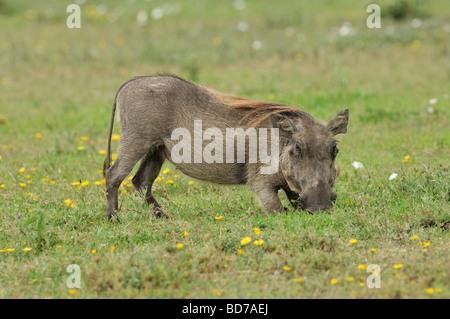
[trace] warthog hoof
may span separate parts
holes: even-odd
[[[155,206],[153,206],[150,208],[150,212],[154,214],[157,218],[164,218],[168,219],[170,217],[167,213],[163,211],[161,207]]]

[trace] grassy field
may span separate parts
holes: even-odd
[[[450,237],[449,224],[450,112],[450,5],[447,0],[419,1],[377,1],[381,8],[381,29],[369,29],[366,25],[368,2],[360,1],[252,1],[196,1],[196,6],[180,1],[81,1],[81,29],[68,29],[66,23],[68,1],[0,1],[0,298],[450,298]],[[113,98],[120,84],[133,76],[169,72],[229,94],[290,104],[326,122],[344,107],[350,110],[349,133],[338,137],[340,152],[335,163],[341,168],[335,189],[339,195],[333,212],[313,215],[291,209],[285,214],[265,216],[249,190],[243,186],[220,186],[190,179],[166,162],[154,187],[156,198],[173,219],[158,219],[150,214],[128,179],[121,188],[119,197],[120,223],[109,223],[105,217],[105,188],[101,170],[106,147]],[[366,284],[369,264],[378,264],[381,288],[369,289]],[[67,267],[72,264],[80,266],[81,288],[69,288]],[[350,163],[360,161],[364,167],[356,170]],[[120,126],[115,124],[115,134],[120,135]],[[283,193],[282,200],[286,207],[290,206]],[[250,236],[248,245],[240,241]],[[118,140],[112,142],[116,153]]]

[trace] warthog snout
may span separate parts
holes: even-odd
[[[333,192],[324,193],[320,191],[316,190],[316,191],[305,192],[305,193],[300,195],[300,199],[299,200],[301,209],[306,211],[312,214],[322,211],[332,210],[332,206],[337,198],[337,193]]]

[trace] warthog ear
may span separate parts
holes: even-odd
[[[347,132],[347,128],[349,117],[349,109],[345,109],[340,112],[332,119],[329,122],[326,126],[333,134],[334,135],[340,134],[344,134]]]
[[[279,128],[282,131],[292,134],[298,131],[298,130],[294,123],[287,117],[283,115],[274,113],[276,114],[271,114],[271,119],[272,123],[275,128]]]

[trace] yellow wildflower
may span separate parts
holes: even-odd
[[[215,217],[216,220],[221,220],[223,218],[223,214],[222,216]]]
[[[251,242],[251,239],[248,235],[247,237],[243,238],[240,243],[242,244],[240,245],[245,245]]]
[[[118,140],[120,139],[120,135],[118,134],[113,134],[111,137],[112,139],[117,141]]]
[[[365,264],[359,264],[357,268],[361,270],[365,270],[369,267]]]
[[[331,279],[330,282],[332,285],[336,285],[338,282],[339,281],[335,279]]]
[[[161,172],[164,174],[167,174],[171,171],[169,170],[171,169],[167,168]]]
[[[260,229],[255,227],[256,228],[252,228],[252,230],[256,233],[254,234],[259,235],[261,233]]]
[[[393,265],[393,268],[395,269],[399,269],[403,267],[403,265],[401,264],[397,264]]]
[[[80,294],[80,292],[76,289],[71,289],[70,291],[69,289],[69,294],[73,296],[74,295],[79,296]]]
[[[191,180],[191,182],[190,180],[188,184],[191,186],[192,186],[194,182]]]
[[[351,239],[350,242],[351,245],[355,244],[357,241],[357,239]]]
[[[292,268],[288,266],[284,266],[283,269],[283,270],[287,272],[291,270]]]
[[[0,252],[11,252],[15,251],[15,249],[0,249]]]
[[[32,250],[32,248],[30,247],[26,247],[22,249],[24,250],[22,251],[27,252]]]
[[[181,243],[180,243],[175,246],[179,249],[183,248],[184,245]]]
[[[264,240],[260,239],[261,240],[256,240],[254,241],[254,245],[259,246],[263,244],[264,242]]]

